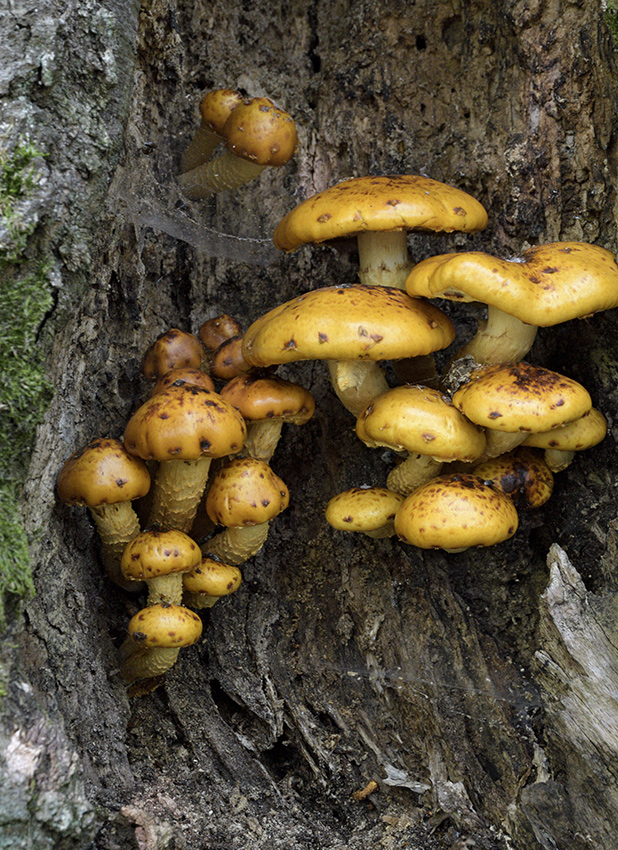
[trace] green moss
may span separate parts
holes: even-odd
[[[48,265],[41,260],[29,261],[25,254],[25,248],[36,224],[23,208],[23,204],[37,187],[31,161],[41,153],[30,144],[20,144],[10,152],[0,148],[0,362],[2,374],[0,385],[0,518],[0,625],[5,621],[5,605],[8,597],[23,597],[32,593],[33,587],[26,535],[21,521],[20,496],[37,426],[51,397],[51,388],[45,377],[42,350],[37,338],[41,325],[52,304]]]
[[[604,11],[605,19],[613,39],[615,48],[618,44],[618,0],[607,0]]]

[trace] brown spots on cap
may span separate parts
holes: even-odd
[[[453,210],[454,213],[459,216],[465,216],[466,214],[466,210],[461,207],[454,207]]]
[[[318,217],[317,221],[321,223],[325,223],[329,221],[332,216],[330,215],[332,214],[324,213]]]
[[[401,201],[396,199],[391,199],[393,200],[388,200],[384,203],[388,206],[392,206],[394,207],[401,203]]]
[[[283,350],[294,350],[297,348],[297,344],[293,338],[286,342],[282,345]]]
[[[558,272],[561,270],[557,267],[553,267],[549,266],[542,269],[542,273],[547,274],[553,274]]]
[[[327,334],[322,332],[318,332],[318,340],[320,344],[328,343],[329,339],[329,338]]]
[[[502,417],[504,415],[497,411],[493,411],[488,414],[488,418],[492,420],[495,420]]]

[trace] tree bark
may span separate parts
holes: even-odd
[[[522,0],[514,3],[293,0],[278,6],[148,0],[142,5],[25,0],[3,15],[10,35],[0,118],[10,145],[25,133],[47,152],[44,180],[33,195],[32,214],[39,223],[28,249],[52,261],[55,304],[40,332],[55,396],[37,433],[23,499],[37,596],[13,609],[1,652],[6,690],[0,717],[0,847],[280,850],[391,848],[556,848],[613,850],[618,822],[615,771],[617,708],[615,697],[616,487],[618,468],[613,435],[558,475],[554,496],[538,513],[525,513],[515,538],[492,549],[446,554],[334,531],[322,519],[327,499],[348,487],[384,483],[393,460],[360,444],[319,363],[295,364],[279,372],[312,390],[317,414],[303,427],[286,429],[271,464],[290,489],[290,507],[272,523],[267,544],[246,566],[240,590],[202,614],[205,632],[150,694],[130,699],[117,673],[117,652],[129,619],[144,602],[105,580],[95,530],[85,509],[61,506],[54,495],[55,476],[68,455],[97,436],[121,437],[128,418],[149,391],[139,369],[143,354],[156,335],[174,326],[195,332],[205,319],[228,312],[247,325],[271,307],[315,287],[355,281],[355,257],[320,245],[282,256],[270,243],[275,225],[297,202],[339,180],[360,174],[421,173],[468,190],[487,206],[491,224],[476,236],[416,234],[409,239],[414,260],[446,251],[477,249],[508,257],[529,245],[557,240],[585,240],[615,250],[617,81],[613,45],[601,5],[591,0]],[[184,200],[175,181],[180,155],[196,128],[199,98],[215,86],[269,96],[296,118],[300,142],[295,160],[239,189],[196,203]],[[610,423],[618,416],[616,314],[612,311],[540,332],[529,358],[583,382]],[[450,305],[460,346],[474,331],[475,308]],[[365,800],[352,797],[372,780],[379,785]]]

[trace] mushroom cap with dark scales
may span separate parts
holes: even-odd
[[[357,436],[367,445],[373,448],[383,446],[398,451],[405,451],[425,455],[440,461],[471,461],[481,456],[485,447],[486,439],[483,430],[468,419],[454,406],[450,399],[438,391],[424,386],[406,385],[392,389],[373,400],[358,417],[356,428]]]
[[[496,307],[528,324],[541,327],[550,326],[618,306],[618,267],[615,256],[608,250],[587,243],[561,242],[533,247],[515,259],[503,260],[482,252],[473,252],[441,255],[422,261],[413,268],[406,282],[406,291],[413,296],[480,302]]]
[[[194,569],[183,575],[183,587],[187,592],[219,597],[228,595],[236,591],[242,582],[242,573],[237,566],[225,564],[206,556],[201,561]]]
[[[298,424],[304,424],[314,415],[315,403],[311,394],[302,386],[276,376],[253,373],[236,377],[222,387],[220,393],[223,398],[239,410],[245,420],[250,421],[273,420],[282,420]]]
[[[275,308],[253,323],[244,335],[243,356],[249,364],[258,367],[312,359],[355,360],[388,360],[427,354],[446,347],[453,341],[455,334],[453,325],[446,315],[429,303],[411,298],[400,290],[388,287],[371,287],[352,284],[342,286],[317,289],[297,297]]]
[[[228,527],[236,527],[251,526],[270,521],[289,505],[289,492],[287,487],[266,462],[248,457],[233,460],[218,471],[209,488],[206,500],[207,514],[213,522]]]
[[[511,537],[518,528],[518,515],[513,503],[506,495],[474,475],[461,473],[439,476],[426,483],[405,498],[395,517],[395,531],[402,540],[423,549],[438,548],[450,550],[464,549],[473,546],[491,546]]]
[[[383,487],[355,487],[334,496],[328,503],[325,513],[326,520],[334,529],[355,532],[363,532],[376,531],[393,521],[396,513],[403,500],[403,496],[393,491]]]
[[[93,508],[103,505],[131,501],[145,496],[150,488],[150,475],[144,461],[128,453],[121,441],[110,438],[97,438],[69,457],[58,474],[57,483],[57,492],[62,501],[71,505],[84,505]]]
[[[198,386],[213,391],[215,390],[214,383],[208,374],[198,369],[188,368],[175,368],[166,373],[158,379],[151,391],[150,396],[154,395],[173,386],[180,386],[185,385]]]
[[[128,543],[124,550],[121,561],[121,569],[124,576],[132,580],[147,580],[177,573],[183,573],[192,569],[200,563],[202,555],[197,543],[184,533],[176,529],[163,529],[152,527],[141,532]]]
[[[539,452],[521,446],[512,451],[485,461],[473,468],[472,473],[503,492],[519,507],[539,508],[550,498],[553,491],[554,481],[553,473]]]
[[[217,393],[200,387],[185,385],[170,387],[147,400],[130,419],[124,432],[124,441],[127,451],[144,459],[169,460],[194,460],[202,456],[217,457],[236,453],[242,448],[246,435],[246,425],[240,413]]]
[[[431,232],[450,232],[455,231],[472,232],[481,230],[487,225],[487,213],[481,204],[466,192],[427,177],[415,175],[391,175],[353,178],[337,184],[305,200],[282,219],[274,232],[274,242],[277,248],[290,252],[304,244],[354,236],[369,231],[415,230]]]
[[[550,370],[523,362],[509,364],[488,366],[472,372],[469,380],[453,394],[453,404],[473,422],[489,429],[513,433],[520,431],[539,432],[559,428],[572,421],[581,417],[590,410],[592,402],[587,390],[578,382]]]
[[[298,138],[294,120],[291,115],[278,107],[270,99],[257,97],[235,107],[223,127],[222,134],[228,148],[234,155],[263,166],[279,167],[285,165],[295,153],[298,145]]]
[[[543,449],[551,449],[559,451],[581,451],[593,447],[602,441],[607,433],[607,421],[604,415],[594,407],[580,418],[571,422],[563,427],[551,431],[532,434],[526,439],[523,445]]]
[[[147,350],[143,362],[143,373],[149,379],[158,379],[172,369],[181,368],[188,368],[199,369],[205,354],[205,349],[200,339],[195,335],[176,328],[172,328],[158,337]]]
[[[202,622],[199,616],[189,609],[181,606],[162,603],[157,603],[141,610],[131,618],[128,627],[128,634],[136,646],[143,649],[184,647],[194,644],[202,634]]]

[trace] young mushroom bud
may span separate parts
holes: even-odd
[[[181,174],[191,170],[203,164],[209,160],[215,149],[223,140],[222,135],[223,128],[232,111],[243,102],[242,95],[237,91],[229,89],[217,89],[206,94],[200,104],[200,110],[201,122],[191,142],[181,157],[180,172]]]
[[[148,349],[143,359],[143,373],[147,379],[157,380],[171,370],[181,368],[200,369],[205,356],[205,350],[199,338],[195,335],[176,328],[172,328],[158,336]]]
[[[184,604],[192,608],[210,608],[221,598],[235,592],[239,587],[242,581],[242,574],[237,566],[222,563],[210,557],[204,557],[198,566],[191,571],[183,575]]]
[[[242,328],[239,322],[233,317],[227,314],[222,314],[213,318],[206,320],[200,327],[197,334],[208,352],[214,352],[222,343],[231,338],[237,336],[242,336]]]

